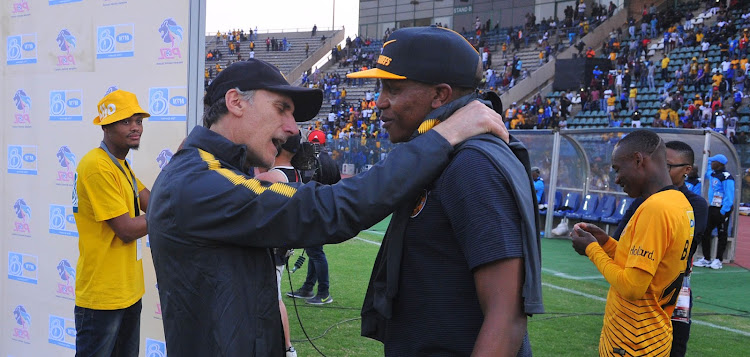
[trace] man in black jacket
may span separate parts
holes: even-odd
[[[317,115],[322,102],[322,91],[291,86],[276,67],[256,58],[232,64],[218,75],[208,88],[205,97],[204,125],[195,128],[155,181],[148,211],[149,233],[161,304],[167,348],[170,354],[181,356],[284,356],[284,345],[272,248],[289,249],[344,241],[385,218],[400,202],[416,193],[439,174],[449,161],[454,145],[472,136],[487,132],[508,136],[500,116],[478,102],[412,143],[395,148],[383,162],[355,178],[344,180],[335,185],[270,183],[251,178],[247,170],[252,166],[271,167],[281,144],[298,132],[296,121],[307,121]]]
[[[512,137],[509,144],[490,136],[480,136],[464,142],[438,178],[425,184],[422,191],[401,202],[393,215],[375,264],[362,311],[362,335],[384,342],[385,356],[455,355],[530,356],[531,350],[526,330],[527,315],[543,312],[541,293],[538,221],[538,209],[531,181],[527,150]],[[375,69],[349,74],[349,78],[381,78],[383,88],[377,104],[391,141],[413,143],[454,112],[479,99],[501,112],[502,108],[497,96],[480,97],[474,92],[482,76],[482,64],[478,52],[460,35],[450,30],[436,27],[416,27],[394,31],[384,44]]]

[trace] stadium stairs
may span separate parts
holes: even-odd
[[[276,66],[287,78],[292,83],[300,77],[305,70],[311,67],[327,53],[335,44],[343,41],[344,30],[335,31],[318,31],[315,37],[311,37],[309,31],[301,32],[266,33],[259,34],[255,44],[255,58],[266,61]],[[206,36],[206,53],[217,48],[222,54],[222,60],[206,60],[205,64],[206,68],[213,68],[216,76],[215,66],[218,62],[224,69],[228,63],[237,59],[237,54],[229,54],[229,42],[225,45],[222,40],[216,41],[216,35]],[[289,51],[266,51],[265,39],[274,37],[280,41],[285,37],[291,45]],[[239,52],[243,60],[250,58],[250,40],[241,42]],[[305,43],[310,45],[309,54],[305,55]],[[326,37],[326,41],[321,41],[322,36]]]

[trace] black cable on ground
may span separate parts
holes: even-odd
[[[325,336],[330,330],[339,325],[349,322],[359,320],[362,318],[360,317],[356,317],[354,318],[346,319],[338,322],[328,327],[322,334],[311,339],[305,340],[293,340],[293,342],[304,342],[310,340],[316,340],[321,338]]]
[[[295,311],[299,324],[306,338],[310,343],[313,348],[322,356],[326,357],[326,355],[319,349],[317,347],[310,338],[305,329],[301,320],[298,310],[296,302],[297,298],[292,298]],[[293,286],[291,280],[291,272],[290,272],[287,263],[286,268],[288,276],[290,291],[294,292]],[[305,340],[300,340],[303,341]]]

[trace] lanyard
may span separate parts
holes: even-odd
[[[140,216],[140,211],[138,200],[139,194],[137,188],[137,183],[136,179],[134,175],[130,169],[126,161],[124,162],[130,173],[130,177],[132,180],[131,187],[133,190],[135,216]],[[126,177],[128,177],[128,174],[119,162],[115,157],[108,149],[105,143],[102,141],[99,147],[107,153],[111,160]]]

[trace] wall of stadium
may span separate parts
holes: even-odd
[[[113,86],[133,92],[152,116],[144,122],[144,133],[140,150],[131,153],[129,159],[137,175],[149,188],[163,165],[167,163],[186,133],[189,2],[172,0],[157,1],[111,0],[11,0],[3,3],[0,14],[3,25],[0,29],[5,46],[0,47],[2,82],[0,93],[2,116],[0,146],[5,153],[0,156],[2,193],[0,203],[0,254],[5,269],[0,284],[0,356],[73,356],[75,347],[74,308],[75,269],[78,257],[78,235],[71,208],[71,197],[77,161],[102,140],[102,130],[91,122],[97,115],[96,104]],[[166,356],[156,282],[146,238],[142,242],[146,289],[143,304],[141,331],[141,356]]]
[[[538,24],[542,19],[556,16],[560,19],[564,19],[564,11],[567,6],[575,7],[575,0],[418,0],[360,0],[360,10],[359,19],[361,36],[382,39],[386,29],[428,25],[439,23],[458,31],[464,28],[468,31],[474,30],[475,18],[479,17],[483,25],[489,20],[492,27],[499,23],[500,27],[523,26],[526,22],[526,14],[531,13],[536,14]],[[608,6],[610,0],[585,0],[589,15],[592,4],[598,3]],[[611,0],[615,5],[622,6],[624,0]]]

